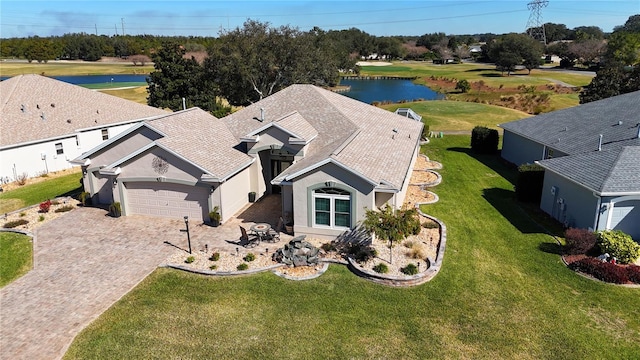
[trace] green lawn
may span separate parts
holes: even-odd
[[[0,232],[0,287],[3,287],[26,273],[32,268],[32,245],[30,237],[20,234],[8,232]]]
[[[78,172],[54,178],[41,182],[32,184],[28,184],[10,191],[0,193],[0,215],[9,212],[28,206],[37,204],[48,199],[52,199],[56,197],[76,194],[81,191],[81,186],[80,181],[82,177],[82,173]]]
[[[0,76],[12,76],[24,74],[37,74],[49,76],[74,75],[93,75],[116,74],[148,74],[154,70],[153,65],[139,66],[135,66],[131,63],[111,63],[89,62],[58,62],[52,61],[44,64],[21,62],[0,62]]]
[[[422,209],[444,221],[449,229],[442,271],[430,282],[413,288],[389,288],[358,278],[342,266],[334,265],[320,278],[299,282],[285,280],[268,273],[236,278],[207,277],[166,269],[157,270],[77,336],[65,359],[108,358],[244,358],[367,359],[374,358],[407,359],[629,359],[637,357],[640,346],[640,290],[599,283],[577,275],[562,265],[554,240],[540,231],[515,202],[511,183],[514,173],[506,168],[493,156],[474,157],[468,153],[469,136],[446,136],[426,146],[426,153],[433,159],[443,163],[443,183],[433,189],[441,200]]]
[[[143,85],[145,86],[140,86],[132,88],[124,89],[116,89],[118,90],[109,89],[101,90],[101,92],[122,98],[142,104],[147,105],[147,98],[149,95],[147,89],[147,85]]]
[[[404,108],[408,107],[422,116],[425,123],[430,126],[430,131],[448,131],[471,130],[476,126],[485,126],[497,129],[497,124],[522,119],[531,115],[515,110],[502,107],[471,102],[463,102],[440,100],[433,100],[431,101],[411,102],[399,104],[382,105],[381,107],[390,111],[394,111],[398,108]]]

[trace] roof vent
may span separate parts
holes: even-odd
[[[41,109],[40,108],[39,104],[36,105],[37,109]]]
[[[54,108],[55,108],[55,104],[53,103],[51,103],[51,107]]]
[[[96,112],[98,115],[100,113],[99,109],[97,109]]]
[[[44,112],[42,112],[40,117],[42,117],[40,118],[44,121],[46,121],[46,117]]]
[[[624,124],[623,123],[622,119],[621,121],[620,119],[617,124],[620,125]]]
[[[568,131],[568,127],[566,125],[564,128],[565,133],[566,132]]]
[[[598,151],[601,151],[602,149],[602,144],[603,136],[601,133],[599,136],[598,149]]]
[[[637,126],[637,134],[636,136],[639,140],[640,138],[640,123],[638,123]]]
[[[398,133],[398,129],[396,128],[395,127],[392,131],[395,133]]]
[[[71,124],[72,120],[71,122],[71,119],[67,119],[66,122],[70,124]]]
[[[265,109],[261,107],[260,110],[260,119],[259,119],[262,123],[265,119]]]
[[[21,104],[21,110],[23,113],[26,112],[26,108],[24,104]]]

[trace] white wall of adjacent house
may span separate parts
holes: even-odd
[[[6,182],[15,180],[17,176],[25,174],[29,177],[35,177],[46,173],[58,171],[74,167],[68,162],[100,144],[106,139],[115,136],[136,123],[128,123],[115,126],[91,129],[39,142],[34,142],[19,146],[6,146],[0,149],[0,180]]]
[[[222,222],[226,221],[234,215],[244,206],[248,203],[248,194],[251,190],[251,181],[252,167],[247,167],[220,185]]]

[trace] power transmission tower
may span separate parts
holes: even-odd
[[[542,21],[542,16],[541,12],[542,8],[548,6],[549,0],[532,0],[527,5],[529,10],[531,11],[529,19],[527,23],[526,30],[527,34],[533,38],[541,42],[546,45],[546,37],[544,28],[544,24]]]

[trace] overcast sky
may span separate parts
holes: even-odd
[[[458,34],[524,32],[531,13],[527,5],[531,0],[466,1],[462,0],[382,1],[375,0],[315,1],[168,1],[161,0],[125,1],[78,0],[74,1],[0,0],[0,38],[61,35],[67,33],[86,33],[103,35],[130,34],[216,36],[222,31],[240,26],[248,19],[268,22],[275,26],[288,25],[305,31],[317,26],[325,30],[339,30],[355,27],[375,36],[396,35],[419,35],[435,32]],[[564,24],[569,28],[580,26],[597,26],[606,32],[611,32],[614,26],[622,25],[631,15],[640,14],[640,0],[615,1],[611,0],[592,1],[588,0],[549,0],[548,5],[541,10],[542,21]]]

